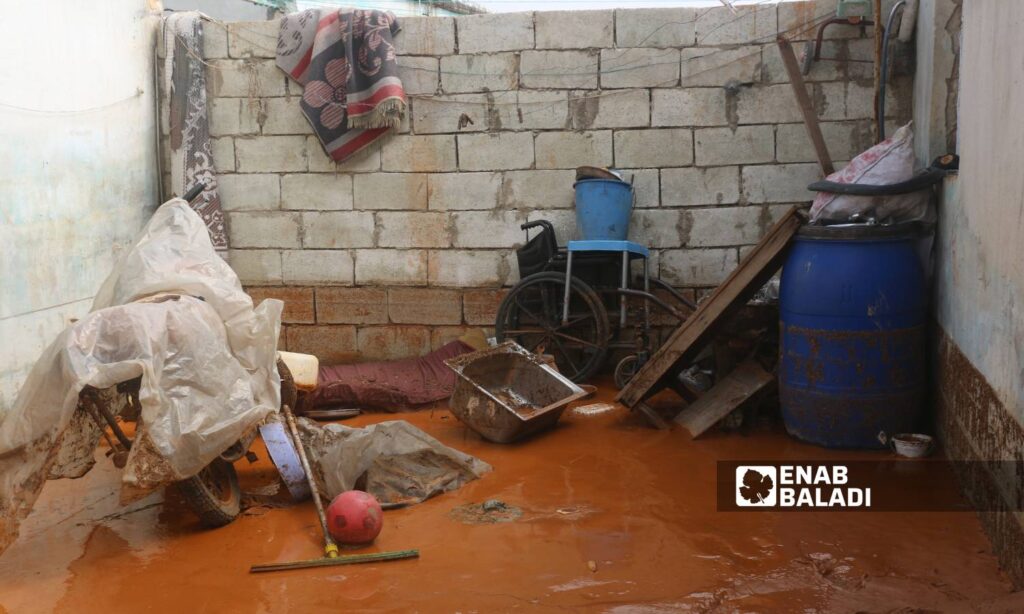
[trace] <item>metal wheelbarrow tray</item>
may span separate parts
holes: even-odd
[[[508,443],[554,425],[568,404],[586,396],[587,392],[543,362],[542,358],[528,351],[510,340],[495,347],[459,356],[445,361],[458,377],[450,403],[451,410],[456,417],[487,440],[498,443]]]

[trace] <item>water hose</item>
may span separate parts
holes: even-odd
[[[894,21],[898,11],[903,10],[906,6],[908,0],[899,0],[893,7],[888,17],[884,31],[883,38],[881,62],[881,72],[879,82],[878,111],[877,115],[878,119],[877,131],[879,143],[885,140],[885,108],[886,86],[888,75],[889,49],[889,43]]]

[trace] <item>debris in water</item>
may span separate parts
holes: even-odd
[[[606,413],[615,409],[616,405],[611,403],[595,403],[576,407],[572,412],[578,415],[591,416],[598,415]]]
[[[587,563],[587,565],[588,569],[592,572],[596,572],[597,570],[597,565],[595,561],[590,559]]]
[[[467,504],[453,508],[449,514],[449,518],[468,524],[482,524],[514,521],[522,516],[522,510],[497,499],[491,499],[479,504]]]

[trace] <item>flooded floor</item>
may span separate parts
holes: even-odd
[[[17,541],[0,559],[0,603],[7,612],[311,612],[343,610],[453,612],[567,609],[614,612],[1024,612],[1024,595],[1011,590],[973,513],[777,513],[720,513],[715,510],[716,460],[750,459],[798,460],[872,458],[884,453],[833,453],[793,441],[782,432],[713,433],[694,443],[684,431],[660,432],[647,428],[621,407],[602,413],[565,413],[557,428],[517,445],[487,444],[441,408],[411,413],[364,415],[345,424],[360,425],[391,419],[407,419],[447,444],[489,462],[495,471],[459,490],[406,509],[385,512],[383,533],[368,551],[419,548],[420,559],[250,575],[249,565],[319,557],[322,549],[313,505],[254,508],[225,529],[202,531],[176,494],[154,495],[125,509],[117,504],[118,473],[105,458],[84,479],[49,482]],[[246,489],[256,489],[277,480],[258,441],[259,462],[237,462]],[[493,498],[505,504],[489,513],[478,504]],[[597,400],[609,401],[613,393],[602,387]]]

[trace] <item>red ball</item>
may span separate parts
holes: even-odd
[[[381,506],[375,497],[367,492],[356,490],[351,490],[339,494],[330,504],[327,510],[327,523],[330,534],[338,543],[351,545],[371,543],[382,530],[382,510]]]

